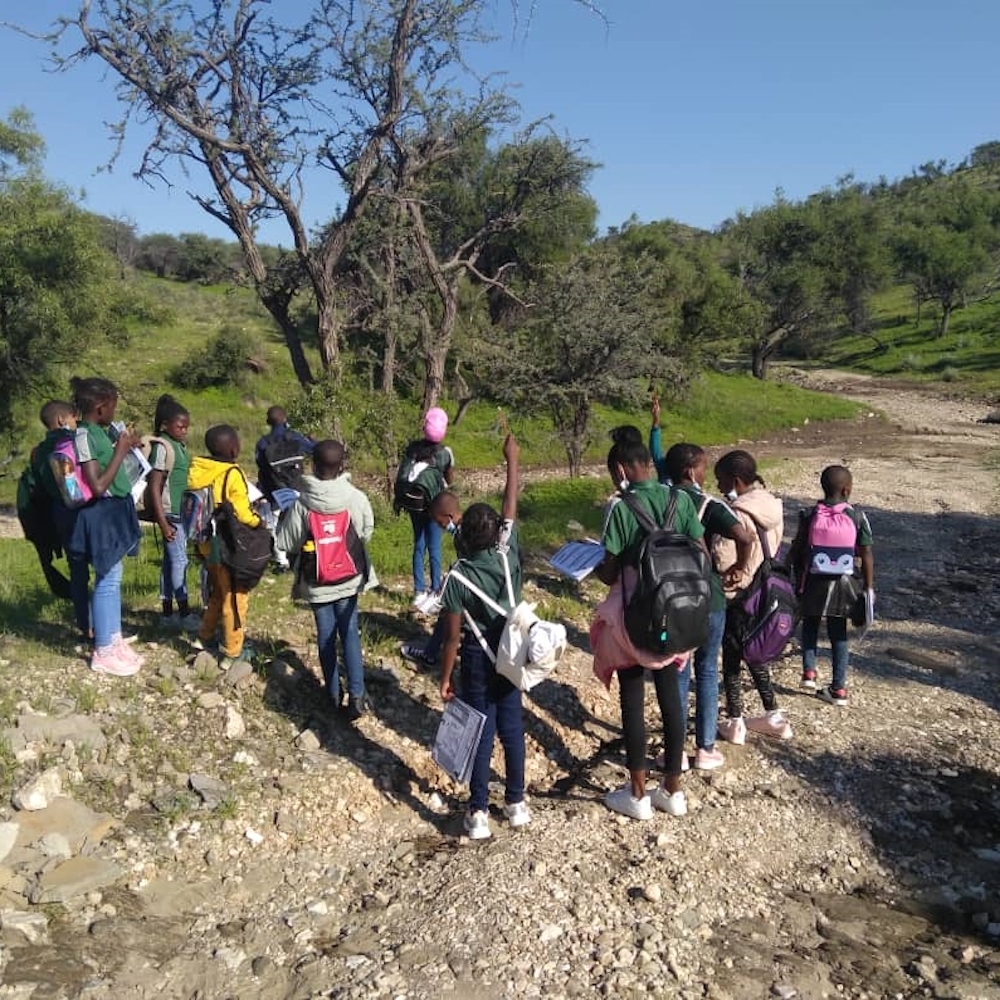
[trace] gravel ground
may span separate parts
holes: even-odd
[[[428,758],[439,708],[434,677],[394,658],[369,666],[376,711],[351,728],[322,706],[310,616],[290,604],[267,638],[286,647],[262,675],[222,677],[177,641],[145,646],[150,662],[137,682],[94,681],[65,645],[0,639],[3,684],[19,713],[78,714],[98,723],[109,745],[31,744],[15,764],[15,787],[41,768],[57,766],[68,796],[111,813],[117,827],[90,851],[124,870],[119,881],[47,909],[43,940],[14,939],[6,914],[32,910],[16,877],[0,866],[1,997],[714,997],[1000,997],[1000,750],[997,746],[999,498],[996,473],[1000,428],[975,423],[986,407],[840,373],[810,373],[809,382],[870,402],[872,415],[835,427],[806,425],[777,439],[746,444],[766,465],[768,482],[786,501],[786,524],[815,495],[822,466],[844,460],[855,471],[854,499],[868,511],[874,528],[879,621],[852,650],[851,705],[839,710],[799,691],[795,652],[774,667],[780,701],[796,731],[787,743],[751,736],[745,747],[723,746],[725,768],[686,777],[690,815],[639,823],[612,815],[600,803],[604,792],[624,780],[616,688],[609,693],[591,676],[584,616],[569,625],[576,648],[557,674],[527,700],[531,827],[509,831],[495,802],[492,839],[472,844],[461,836],[461,794]],[[416,623],[399,624],[400,599],[373,601],[366,627],[414,635]],[[214,800],[191,791],[193,774],[223,783]],[[565,586],[532,565],[530,586],[555,590]],[[592,607],[601,588],[587,584],[582,591]]]

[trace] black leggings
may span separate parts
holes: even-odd
[[[647,738],[644,711],[645,685],[645,669],[639,665],[618,671],[622,720],[626,749],[626,764],[630,772],[646,770]],[[673,664],[651,671],[664,728],[665,754],[665,773],[670,776],[680,775],[685,729],[685,721],[681,705],[677,669]]]
[[[742,662],[742,643],[740,637],[743,632],[743,614],[731,604],[727,609],[722,651],[723,681],[727,714],[730,719],[742,716],[741,666]],[[749,673],[763,704],[766,713],[778,708],[772,685],[768,664],[760,665],[748,666]]]

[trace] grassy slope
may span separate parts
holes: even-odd
[[[831,366],[856,369],[876,375],[899,377],[914,381],[943,383],[959,392],[997,400],[1000,395],[1000,301],[971,302],[968,306],[953,313],[948,334],[943,337],[936,336],[941,312],[932,304],[925,304],[920,323],[916,323],[916,310],[909,287],[898,286],[877,297],[874,304],[875,327],[871,336],[848,336],[835,342],[823,362]]]

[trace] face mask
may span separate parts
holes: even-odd
[[[734,502],[738,498],[738,494],[735,489],[732,489],[725,494],[727,501]]]
[[[449,519],[449,521],[445,528],[446,532],[450,535],[454,536],[458,529],[458,527],[453,520]]]

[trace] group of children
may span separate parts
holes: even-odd
[[[648,448],[638,427],[616,428],[606,465],[616,492],[606,513],[602,540],[604,555],[594,574],[610,588],[591,629],[595,671],[606,683],[618,676],[629,783],[606,795],[608,808],[635,819],[650,819],[656,809],[678,817],[688,810],[680,778],[689,765],[684,748],[691,670],[695,677],[695,770],[714,770],[725,763],[715,738],[740,745],[749,731],[788,740],[793,730],[778,707],[767,665],[749,667],[764,713],[744,718],[741,684],[742,638],[733,600],[748,587],[766,554],[778,553],[784,532],[781,501],[767,489],[749,452],[733,449],[715,462],[714,473],[722,500],[705,493],[708,460],[704,449],[686,442],[661,450],[658,405],[655,401]],[[488,794],[493,742],[499,736],[505,756],[504,814],[512,828],[531,823],[525,799],[525,741],[520,690],[496,672],[490,652],[504,620],[480,595],[503,607],[521,600],[521,567],[516,524],[520,447],[509,433],[503,447],[507,471],[501,511],[480,502],[463,510],[449,486],[454,456],[441,446],[448,418],[435,408],[426,414],[423,440],[410,445],[416,461],[436,467],[442,486],[413,512],[415,589],[422,589],[424,554],[431,554],[431,587],[439,591],[439,616],[429,646],[403,645],[402,654],[425,665],[440,664],[441,699],[461,698],[487,716],[473,765],[465,829],[472,840],[490,837]],[[52,552],[65,551],[70,572],[67,589],[81,633],[93,642],[90,664],[95,671],[122,677],[136,673],[143,661],[121,633],[122,558],[137,548],[139,527],[124,459],[141,439],[113,421],[119,394],[105,378],[72,379],[73,403],[52,401],[40,413],[48,434],[30,457],[34,487],[52,514],[48,533],[43,516],[27,527],[54,590]],[[164,539],[160,597],[164,623],[194,632],[196,648],[208,648],[218,638],[223,667],[249,655],[244,636],[249,591],[234,584],[213,539],[196,546],[207,575],[207,598],[201,619],[191,609],[187,586],[187,541],[180,509],[184,490],[210,488],[216,507],[228,502],[237,521],[254,528],[261,520],[239,465],[240,439],[234,427],[216,424],[204,435],[208,455],[191,457],[187,448],[190,414],[166,394],[156,404],[146,504]],[[368,709],[358,618],[358,597],[378,581],[363,549],[375,526],[371,505],[345,470],[346,450],[338,441],[309,442],[314,472],[297,479],[297,496],[276,522],[277,548],[295,554],[333,539],[319,537],[336,530],[360,543],[346,569],[325,577],[317,556],[296,581],[296,593],[314,612],[323,678],[330,698],[356,720]],[[852,482],[848,469],[830,465],[821,476],[824,498],[802,517],[788,557],[800,569],[803,687],[817,689],[817,646],[823,617],[832,648],[832,682],[816,693],[833,704],[847,705],[848,623],[862,586],[873,600],[874,576],[871,529],[865,515],[849,504]],[[623,592],[633,577],[644,529],[633,508],[637,504],[660,524],[669,505],[674,512],[674,528],[711,552],[712,582],[707,640],[690,655],[653,656],[633,646],[622,625]],[[664,728],[663,782],[647,794],[647,740],[644,707],[646,672],[650,670]],[[846,518],[855,529],[834,567],[809,563],[812,522]],[[85,503],[66,503],[65,471],[52,457],[65,454],[70,440]],[[461,572],[441,575],[440,539],[452,535]],[[720,654],[726,716],[718,719]],[[341,682],[338,642],[347,685]]]
[[[145,662],[123,634],[121,620],[121,586],[124,556],[137,553],[140,534],[132,481],[124,465],[129,454],[143,443],[138,435],[114,420],[118,402],[117,388],[105,378],[72,378],[72,402],[55,400],[46,403],[40,414],[48,433],[34,451],[22,482],[29,483],[18,504],[27,535],[35,546],[53,591],[70,599],[82,640],[90,646],[90,666],[95,672],[118,676],[133,676]],[[158,399],[149,447],[149,470],[144,497],[148,499],[148,517],[157,524],[164,542],[159,593],[164,625],[198,632],[197,645],[213,644],[220,624],[222,661],[230,664],[244,654],[243,622],[246,614],[247,592],[233,586],[220,564],[216,545],[207,542],[198,547],[209,579],[203,616],[192,613],[188,590],[188,541],[181,519],[181,497],[186,489],[211,486],[216,505],[229,500],[238,519],[253,526],[260,518],[249,506],[247,481],[236,463],[240,448],[238,432],[227,424],[209,428],[205,442],[211,456],[191,458],[187,448],[190,413],[166,393]],[[68,587],[63,588],[51,574],[52,553],[63,550],[69,569]]]

